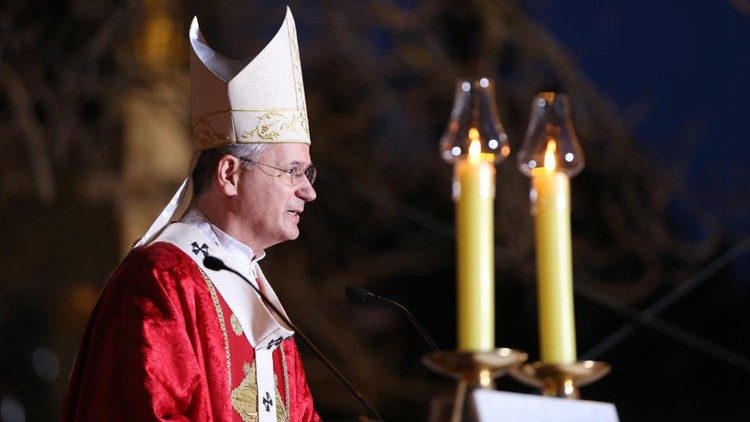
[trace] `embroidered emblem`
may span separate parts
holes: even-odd
[[[267,392],[266,391],[265,396],[262,401],[263,405],[265,408],[266,412],[270,412],[270,408],[273,404],[273,400],[271,398],[269,393]]]
[[[197,256],[200,251],[204,254],[204,258],[209,256],[209,252],[208,251],[209,247],[208,245],[204,243],[203,243],[200,247],[196,241],[191,244],[192,248],[192,252]]]
[[[232,406],[244,422],[258,421],[258,394],[256,381],[255,364],[245,363],[242,368],[245,376],[241,383],[231,393],[231,398]],[[278,421],[287,421],[287,408],[281,400],[278,390],[278,381],[275,373],[274,378],[276,409],[276,416]],[[268,412],[273,399],[267,392],[266,396],[262,398],[261,406],[269,406],[267,410]]]
[[[234,333],[239,336],[243,335],[243,330],[241,325],[238,319],[235,314],[232,314],[230,318],[230,324]]]
[[[277,339],[269,341],[269,343],[267,346],[267,350],[269,350],[273,348],[278,346],[283,340],[283,337],[282,337],[277,338]]]

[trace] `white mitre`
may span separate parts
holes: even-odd
[[[194,18],[190,29],[191,55],[192,118],[194,149],[198,151],[233,143],[263,143],[286,142],[310,143],[307,114],[301,68],[294,20],[288,7],[286,17],[280,29],[266,47],[253,59],[233,60],[216,52],[208,46],[199,29],[197,18]]]
[[[201,151],[235,143],[310,143],[309,129],[295,23],[291,11],[287,6],[285,19],[277,33],[261,52],[253,58],[236,60],[226,57],[215,51],[207,44],[199,28],[197,17],[193,19],[189,33],[191,48],[190,66],[191,74],[192,135],[194,152],[188,175],[176,193],[135,247],[149,243],[169,224],[182,204],[185,194],[189,189],[191,175]]]

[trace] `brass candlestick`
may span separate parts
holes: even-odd
[[[516,379],[530,386],[539,388],[541,394],[545,396],[575,399],[580,399],[580,387],[593,383],[608,374],[611,369],[609,364],[598,361],[587,360],[566,364],[553,364],[541,362],[528,363],[511,370],[511,375]]]
[[[427,367],[436,372],[459,381],[455,396],[450,422],[457,422],[464,420],[464,416],[467,412],[466,405],[466,395],[472,390],[477,388],[494,389],[495,385],[494,380],[527,360],[527,354],[521,351],[507,348],[501,348],[490,351],[468,352],[438,351],[425,356],[422,361]]]

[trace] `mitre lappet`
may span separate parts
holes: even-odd
[[[197,17],[193,19],[189,33],[191,48],[190,58],[193,154],[188,174],[176,193],[142,238],[136,243],[135,247],[150,243],[168,224],[180,208],[190,187],[190,176],[202,151],[235,143],[310,143],[309,129],[295,23],[291,11],[287,8],[285,18],[280,28],[270,42],[256,56],[246,59],[231,59],[213,50],[207,43],[200,30]]]

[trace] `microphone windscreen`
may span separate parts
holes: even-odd
[[[349,298],[356,301],[365,303],[369,301],[372,295],[364,289],[354,286],[348,286],[346,289],[346,293]]]
[[[216,257],[212,256],[209,255],[204,258],[203,263],[206,268],[216,271],[219,271],[225,268],[226,268],[224,262],[220,259]]]

